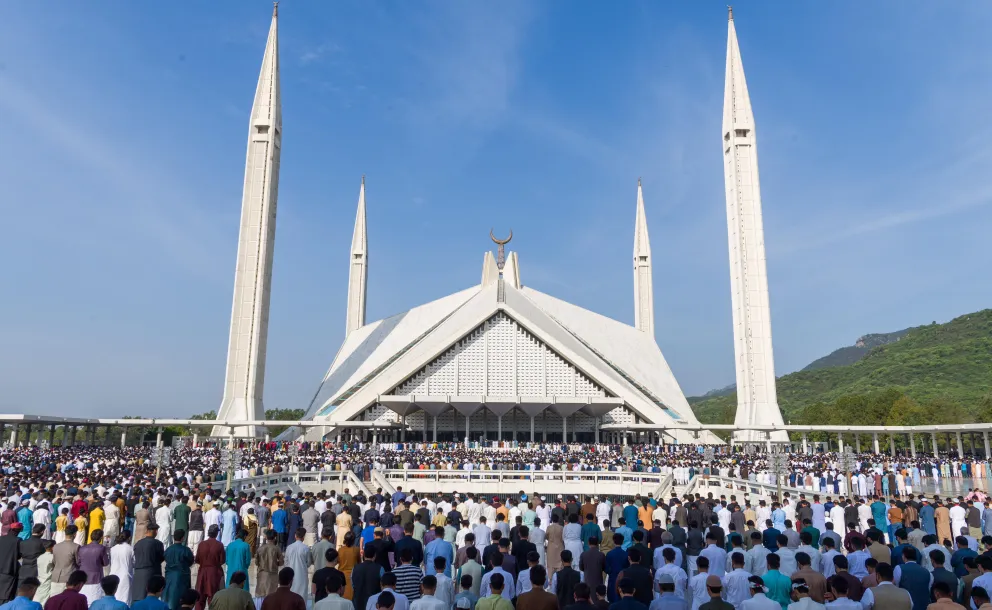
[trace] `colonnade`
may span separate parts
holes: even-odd
[[[79,440],[85,445],[96,446],[98,425],[86,425],[31,423],[20,423],[16,424],[0,422],[0,443],[16,446],[21,442],[26,446],[34,445],[41,446],[46,440],[49,447],[55,447],[56,428],[61,428],[63,433],[60,441],[60,446],[67,447],[77,445],[77,436],[83,436]],[[116,445],[116,442],[111,442],[111,431],[116,426],[104,425],[105,432],[102,446]],[[126,427],[120,426],[121,433],[119,446],[124,447],[126,443]]]

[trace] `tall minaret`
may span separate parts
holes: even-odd
[[[633,259],[634,267],[635,327],[654,337],[654,318],[652,276],[650,244],[642,191],[641,180],[638,180]]]
[[[268,321],[275,229],[282,127],[278,60],[277,7],[274,7],[260,74],[250,118],[234,294],[224,396],[217,418],[232,421],[264,420],[263,395]],[[236,436],[254,436],[261,431],[254,426],[240,426],[235,429]],[[229,428],[216,426],[213,435],[228,435]]]
[[[739,426],[751,424],[776,425],[784,422],[777,402],[760,192],[755,125],[739,50],[732,9],[729,9],[729,29],[726,65],[724,111],[722,127],[734,333],[738,406],[734,424]],[[764,433],[740,432],[733,437],[738,442],[766,440]],[[788,441],[785,431],[771,435],[773,441]]]
[[[365,179],[363,175],[359,194],[358,205],[353,235],[350,260],[346,332],[346,336],[355,330],[365,325],[367,283],[368,267],[368,251],[366,221],[365,186]]]

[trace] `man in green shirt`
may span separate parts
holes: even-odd
[[[804,528],[803,526],[802,532],[806,532],[810,533],[813,541],[809,545],[815,548],[819,548],[819,542],[820,532],[817,528],[813,527],[810,519],[805,519],[803,522]]]
[[[189,518],[192,510],[188,504],[189,498],[183,495],[173,509],[174,526],[173,531],[178,531],[182,530],[184,533],[189,531]],[[186,544],[185,535],[181,544]]]
[[[514,606],[510,601],[503,598],[502,594],[505,584],[504,576],[499,572],[492,574],[490,581],[490,586],[491,594],[487,597],[479,599],[476,605],[476,610],[514,610]]]
[[[792,583],[791,579],[780,572],[780,557],[773,553],[766,557],[768,570],[762,577],[764,584],[767,589],[766,596],[770,599],[779,603],[784,610],[792,603],[791,595],[792,589]]]

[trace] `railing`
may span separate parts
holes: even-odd
[[[412,489],[422,492],[441,492],[461,490],[500,494],[513,493],[520,491],[536,494],[560,494],[624,496],[653,493],[661,488],[670,475],[659,473],[646,473],[623,471],[553,471],[531,470],[429,470],[395,469],[378,471],[394,486],[400,485],[406,490]]]
[[[654,497],[658,499],[668,498],[674,486],[674,473],[670,472],[662,481],[654,492]]]
[[[396,490],[392,483],[383,476],[380,471],[373,469],[370,472],[371,483],[375,487],[381,487],[384,493],[393,494]]]
[[[693,480],[701,488],[700,493],[705,493],[709,487],[718,487],[743,492],[748,495],[771,497],[778,494],[779,487],[774,483],[766,483],[731,477],[726,477],[718,475],[709,475],[708,479],[696,475]],[[801,493],[808,493],[810,491],[786,485],[780,487],[783,493],[789,492],[793,497]]]

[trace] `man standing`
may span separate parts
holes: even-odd
[[[86,573],[87,577],[86,585],[82,588],[82,592],[90,605],[102,596],[102,590],[100,585],[105,567],[109,566],[109,550],[103,544],[103,532],[100,528],[91,532],[91,542],[80,548],[78,553],[80,569]]]
[[[265,531],[265,541],[257,552],[257,560],[258,568],[256,590],[256,598],[263,598],[275,592],[278,587],[278,572],[284,563],[284,554],[280,547],[277,534],[274,530],[270,529]],[[344,580],[342,576],[342,585]]]
[[[202,610],[206,604],[210,603],[216,593],[222,589],[224,577],[225,551],[223,546],[217,539],[219,528],[213,524],[208,531],[208,538],[198,545],[194,561],[199,566],[196,585],[196,589],[201,595],[197,603],[197,609]]]
[[[13,522],[9,527],[7,533],[0,537],[0,603],[7,603],[15,598],[19,574],[20,542],[19,535],[21,526],[19,522]]]
[[[375,561],[375,547],[365,549],[364,561],[355,567],[352,572],[353,600],[356,608],[365,608],[369,598],[380,591],[381,581],[380,577],[382,570],[381,566]]]
[[[161,576],[165,552],[164,545],[157,538],[159,527],[157,521],[147,524],[145,537],[134,544],[134,575],[131,588],[131,604],[146,597],[148,584],[152,576]]]
[[[302,527],[297,529],[294,535],[294,542],[288,546],[285,552],[285,561],[287,566],[293,569],[294,577],[291,587],[292,591],[307,601],[309,593],[309,584],[308,571],[313,562],[309,547],[304,543],[308,530]]]
[[[199,544],[203,541],[205,526],[204,517],[202,509],[202,502],[197,501],[195,507],[190,512],[188,519],[189,529],[187,535],[187,543],[195,558],[197,553]]]
[[[229,579],[230,583],[227,588],[219,591],[213,596],[210,605],[212,610],[255,610],[255,605],[250,594],[245,588],[247,581],[247,574],[243,572],[234,572]]]
[[[174,542],[165,552],[165,578],[166,582],[162,600],[173,610],[178,610],[181,596],[191,587],[191,569],[194,562],[193,552],[183,543],[187,533],[181,529],[177,529],[173,535]]]
[[[293,569],[285,566],[278,574],[279,586],[276,591],[265,598],[261,606],[261,610],[306,610],[306,602],[302,597],[292,591],[291,586],[294,580],[295,576]]]

